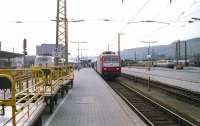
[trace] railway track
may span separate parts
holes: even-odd
[[[116,91],[134,111],[145,121],[148,126],[197,126],[191,122],[187,120],[175,113],[166,108],[154,101],[145,96],[136,90],[127,86],[127,85],[117,82],[111,82],[109,81],[108,83],[114,91]]]
[[[182,88],[174,86],[168,85],[157,81],[151,80],[150,81],[150,87],[151,87],[155,88],[160,89],[166,92],[170,95],[174,95],[174,96],[178,97],[184,101],[186,101],[192,103],[194,105],[199,106],[200,104],[200,93],[198,92],[196,92]],[[122,75],[120,76],[134,81],[135,82],[136,82],[146,85],[148,84],[148,79],[142,78],[143,77],[138,77],[126,74],[122,73],[124,74],[120,74]]]

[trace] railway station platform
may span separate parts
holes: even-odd
[[[191,91],[195,92],[200,93],[200,81],[199,77],[200,73],[199,71],[189,70],[178,70],[163,68],[153,68],[153,66],[149,72],[147,69],[148,68],[140,67],[123,67],[122,69],[122,73],[123,73],[148,79],[148,78],[150,74],[150,79],[156,81],[160,82],[167,85],[173,86]]]
[[[89,68],[84,68],[79,71],[75,71],[74,86],[72,90],[64,100],[64,101],[58,109],[58,111],[55,111],[50,118],[46,121],[45,126],[101,126],[144,126],[144,123],[126,104],[106,83],[93,69]]]

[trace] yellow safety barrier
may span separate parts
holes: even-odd
[[[16,126],[29,125],[33,123],[37,122],[40,115],[46,105],[49,106],[51,114],[53,112],[54,104],[57,104],[58,93],[61,93],[62,98],[64,95],[64,91],[68,91],[68,82],[64,84],[65,80],[70,80],[72,85],[74,76],[73,73],[73,67],[69,66],[58,67],[38,68],[34,67],[27,69],[4,69],[0,70],[0,125],[5,126]]]
[[[6,69],[8,70],[0,70],[0,105],[2,109],[2,112],[0,118],[0,124],[4,126],[11,126],[9,125],[15,126],[30,125],[33,121],[38,115],[43,109],[45,105],[43,101],[44,101],[44,78],[44,72],[38,69],[36,70],[24,69],[18,69],[14,70],[10,69],[11,70]]]
[[[49,107],[50,113],[52,113],[53,112],[54,104],[57,104],[58,95],[60,92],[61,96],[61,97],[65,97],[64,96],[65,91],[67,94],[68,90],[68,84],[73,84],[73,68],[70,66],[58,66],[54,67],[42,67],[38,68],[40,69],[44,72],[45,78],[45,82],[44,91],[45,101]],[[65,80],[68,80],[66,83]]]

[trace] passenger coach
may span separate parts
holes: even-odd
[[[116,52],[107,51],[105,52],[104,52],[98,57],[97,61],[97,65],[96,69],[98,73],[104,77],[115,77],[119,75],[120,75],[121,71],[121,67],[120,58],[119,56],[114,53]]]

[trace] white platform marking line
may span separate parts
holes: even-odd
[[[58,106],[51,116],[49,118],[45,124],[43,125],[45,126],[49,126],[49,125],[57,113],[60,108],[64,103],[71,93],[71,91],[68,92],[68,93]]]

